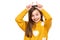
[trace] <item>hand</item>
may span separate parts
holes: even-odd
[[[43,6],[37,2],[36,1],[36,5],[39,6],[37,8],[41,10]]]
[[[25,7],[27,8],[25,9],[30,10],[31,6],[32,8],[33,2]]]

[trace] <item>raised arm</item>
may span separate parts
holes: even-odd
[[[21,28],[24,32],[27,25],[27,22],[23,20],[24,16],[26,15],[27,11],[25,8],[16,18],[17,19],[15,19],[20,28]]]
[[[25,9],[15,18],[17,19],[15,19],[20,28],[21,28],[24,32],[27,26],[28,22],[24,21],[23,19],[26,14],[32,6],[32,4],[28,4],[30,5],[27,5]]]
[[[52,18],[48,12],[43,9],[41,4],[37,3],[35,3],[39,6],[36,8],[40,9],[40,10],[42,13],[45,19],[44,24],[45,31],[46,29],[47,31],[48,32],[51,26],[52,22]]]
[[[52,18],[48,13],[48,12],[43,9],[41,9],[41,11],[45,19],[44,23],[44,27],[48,32],[50,28],[52,23]]]

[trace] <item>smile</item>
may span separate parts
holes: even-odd
[[[33,20],[36,21],[40,18],[36,19]]]

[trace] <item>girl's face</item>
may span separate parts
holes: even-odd
[[[38,10],[34,10],[32,13],[32,20],[37,23],[38,22],[40,21],[41,16],[39,11]]]

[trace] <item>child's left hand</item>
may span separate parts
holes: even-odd
[[[37,8],[41,10],[43,6],[37,2],[36,1],[36,5],[39,6]]]

